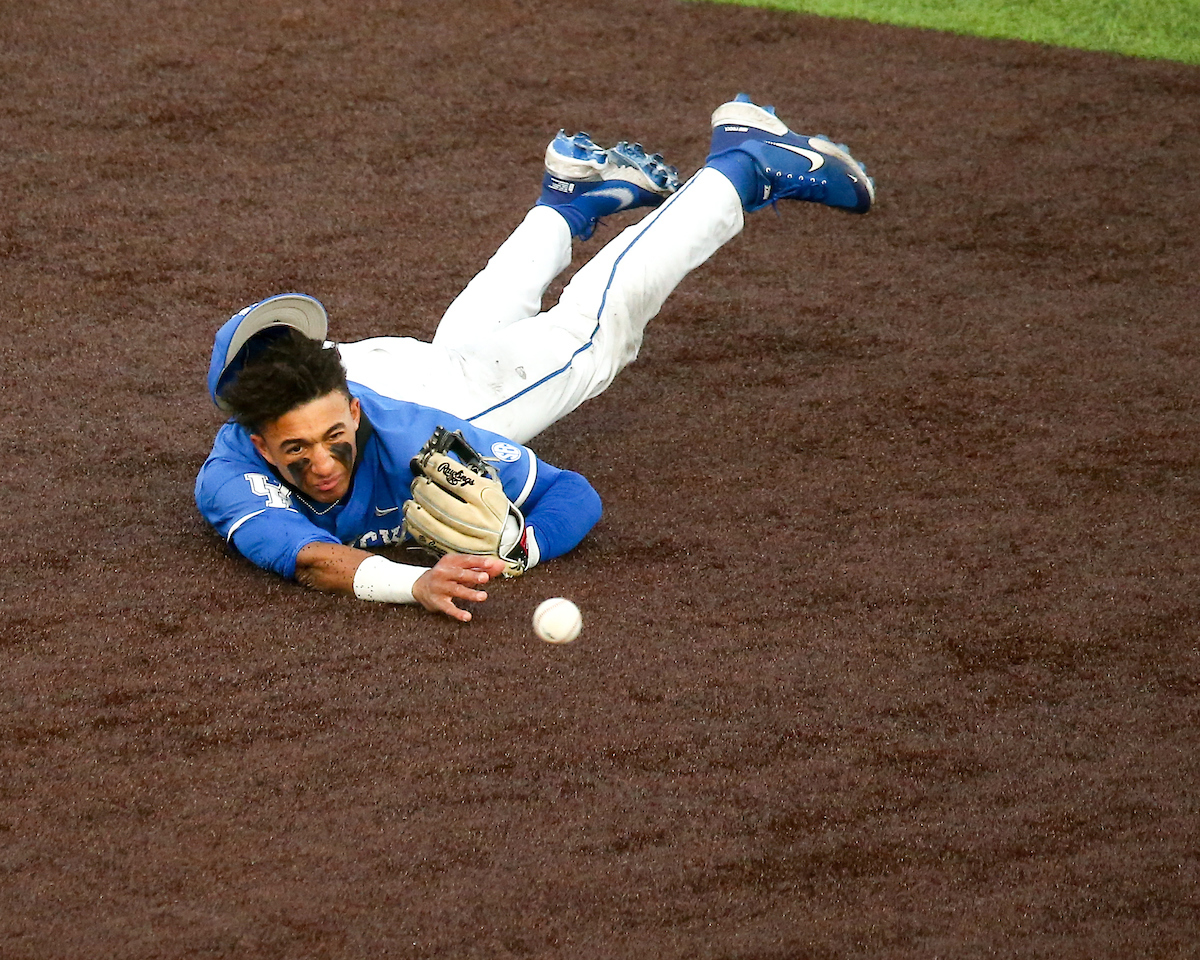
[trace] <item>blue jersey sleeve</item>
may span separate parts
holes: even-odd
[[[600,519],[602,512],[600,497],[588,481],[579,473],[560,469],[539,460],[536,469],[536,480],[525,502],[523,511],[527,525],[533,528],[542,560],[550,559],[564,554],[575,547]]]
[[[319,528],[295,509],[290,490],[268,474],[256,471],[253,464],[238,460],[210,458],[201,469],[195,488],[196,503],[202,514],[236,551],[259,566],[289,578],[294,577],[297,555],[304,546],[313,542],[339,542],[335,536]]]
[[[602,510],[599,496],[589,482],[580,474],[558,468],[540,459],[529,448],[515,444],[501,436],[461,421],[453,421],[440,424],[461,430],[466,440],[496,468],[506,495],[522,511],[527,525],[534,529],[541,561],[560,556],[575,547],[599,520]],[[443,422],[450,419],[442,415]]]

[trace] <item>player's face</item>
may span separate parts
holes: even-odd
[[[355,435],[360,419],[360,404],[356,398],[348,398],[337,390],[288,412],[250,437],[260,454],[309,499],[324,503],[333,503],[346,494],[349,488],[356,453]]]

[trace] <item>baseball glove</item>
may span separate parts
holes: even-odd
[[[524,518],[504,492],[496,471],[465,439],[459,431],[448,431],[439,426],[410,464],[414,479],[411,485],[412,498],[403,507],[405,533],[423,547],[440,556],[448,553],[496,556],[507,564],[503,576],[514,577],[524,572],[528,563]]]

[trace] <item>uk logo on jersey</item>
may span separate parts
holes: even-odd
[[[491,451],[495,459],[502,462],[515,462],[521,459],[521,448],[513,444],[501,441],[498,441],[492,444]]]
[[[290,491],[264,474],[256,473],[245,473],[244,478],[248,483],[253,494],[266,498],[266,506],[275,508],[288,509],[292,508],[292,496]]]

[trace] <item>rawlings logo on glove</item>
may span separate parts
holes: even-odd
[[[438,464],[437,468],[437,472],[442,475],[450,486],[472,485],[476,481],[465,471],[456,469],[451,465],[452,461],[446,461]]]
[[[403,507],[405,533],[419,544],[440,556],[449,553],[496,556],[506,563],[505,577],[519,576],[529,563],[525,522],[521,513],[505,494],[495,469],[476,452],[459,432],[438,427],[410,464],[414,477],[411,487],[412,498]]]

